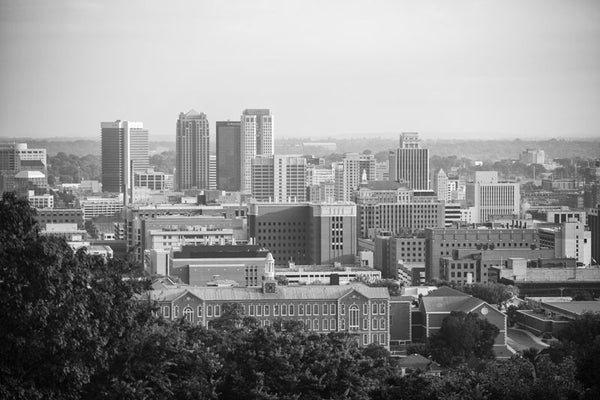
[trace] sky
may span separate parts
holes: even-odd
[[[48,0],[0,0],[0,137],[68,137],[99,138],[101,121],[128,120],[144,122],[151,138],[175,138],[175,124],[179,113],[193,109],[206,113],[213,131],[215,120],[237,120],[244,108],[270,108],[275,118],[276,137],[394,137],[402,131],[418,131],[424,139],[463,138],[467,139],[562,138],[600,137],[600,0],[484,0],[362,1],[342,0],[260,1]]]

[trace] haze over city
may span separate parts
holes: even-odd
[[[424,139],[446,138],[485,139],[597,137],[600,120],[600,3],[596,1],[438,1],[415,2],[299,1],[200,1],[163,2],[153,1],[0,1],[0,137],[99,137],[100,122],[121,119],[143,121],[152,138],[173,137],[178,113],[192,108],[207,114],[213,133],[215,120],[238,120],[244,107],[270,108],[277,117],[277,137],[357,137],[375,135],[394,137],[401,131],[419,131]]]

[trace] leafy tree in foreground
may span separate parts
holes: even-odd
[[[39,236],[39,229],[34,220],[34,213],[25,200],[19,199],[12,193],[5,193],[0,203],[0,335],[3,344],[0,348],[0,398],[78,398],[83,387],[89,383],[94,375],[108,366],[120,341],[151,317],[150,310],[131,301],[132,296],[142,288],[143,283],[136,280],[123,280],[122,276],[133,272],[127,265],[118,261],[104,262],[101,258],[88,255],[81,251],[75,254],[62,238]]]
[[[440,330],[431,336],[429,342],[432,358],[444,366],[454,366],[467,361],[472,358],[483,359],[494,359],[493,347],[494,341],[499,332],[498,328],[494,325],[472,313],[467,314],[463,312],[453,312],[443,320]]]

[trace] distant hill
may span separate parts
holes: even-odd
[[[548,159],[559,158],[572,158],[595,159],[600,158],[600,139],[564,140],[560,139],[536,140],[423,140],[422,146],[430,149],[430,155],[464,157],[474,160],[482,160],[495,161],[505,159],[518,159],[520,153],[529,148],[544,150]],[[61,138],[39,139],[17,138],[1,138],[0,142],[25,142],[32,148],[46,148],[50,157],[62,152],[79,156],[92,155],[100,156],[100,140]],[[396,149],[398,145],[398,139],[375,137],[369,138],[351,138],[347,139],[331,138],[318,138],[319,142],[333,142],[337,144],[337,153],[358,152],[369,150],[374,153]],[[308,138],[276,138],[275,145],[275,151],[279,154],[301,154],[303,150],[302,143],[312,141]],[[175,150],[175,141],[149,141],[151,155],[162,152]],[[214,152],[214,142],[211,147]]]

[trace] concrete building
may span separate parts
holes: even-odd
[[[377,230],[390,232],[394,235],[399,235],[427,228],[439,228],[444,227],[445,215],[444,203],[437,200],[434,196],[429,196],[430,192],[415,192],[397,183],[389,182],[371,182],[359,190],[354,198],[357,208],[360,226],[359,234],[361,238],[373,237]]]
[[[425,262],[427,281],[442,279],[442,265],[440,261],[444,257],[451,257],[455,250],[463,249],[472,251],[477,250],[494,249],[510,249],[513,254],[519,249],[531,250],[532,248],[539,249],[540,245],[537,229],[530,229],[516,228],[512,229],[466,228],[459,229],[425,229]]]
[[[173,190],[173,175],[162,173],[164,172],[156,172],[152,167],[144,171],[136,171],[134,174],[134,186],[137,188],[146,188],[150,190],[157,191]]]
[[[275,276],[286,280],[289,285],[347,285],[358,280],[362,282],[374,282],[382,278],[381,272],[372,268],[352,266],[318,265],[296,265],[292,264],[287,267],[275,268]]]
[[[50,209],[54,208],[54,197],[50,194],[35,195],[35,192],[31,189],[28,193],[28,199],[30,206],[39,209]]]
[[[41,228],[45,228],[46,224],[61,223],[72,223],[77,224],[78,229],[84,229],[83,209],[79,208],[68,209],[46,208],[42,208],[37,210],[36,218]]]
[[[265,266],[271,256],[266,249],[253,245],[227,245],[217,244],[204,246],[184,246],[179,250],[171,251],[166,271],[162,271],[164,265],[157,265],[156,273],[178,277],[183,283],[193,286],[212,286],[221,284],[225,282],[233,286],[261,286],[263,281]]]
[[[261,326],[268,326],[280,320],[291,320],[301,322],[306,330],[322,334],[333,332],[347,332],[356,338],[357,344],[363,347],[375,342],[389,349],[389,295],[386,288],[372,288],[362,284],[356,284],[340,286],[334,285],[277,286],[274,281],[266,279],[263,288],[245,287],[226,287],[222,288],[204,287],[184,287],[151,291],[138,296],[140,301],[156,301],[159,306],[159,314],[170,320],[185,319],[190,323],[206,326],[221,315],[225,303],[236,303],[241,305],[244,315],[256,318]]]
[[[269,109],[247,109],[243,111],[241,118],[240,172],[241,186],[240,190],[245,193],[251,193],[252,187],[252,169],[251,171],[252,160],[258,155],[274,155],[274,118]]]
[[[389,176],[391,181],[403,182],[407,182],[410,188],[416,190],[430,190],[429,177],[429,150],[420,148],[420,143],[418,133],[402,133],[400,137],[400,144],[397,150],[390,152],[389,165]]]
[[[585,223],[573,219],[554,227],[539,228],[540,245],[551,248],[555,250],[555,258],[574,258],[582,266],[587,266],[591,265],[592,255],[592,236],[591,231],[587,229]]]
[[[382,271],[382,278],[399,279],[400,268],[404,268],[404,273],[407,273],[414,268],[424,268],[425,254],[425,239],[421,237],[411,236],[412,235],[397,236],[393,235],[389,232],[382,232],[375,237],[375,245],[374,258],[375,268]]]
[[[269,249],[273,256],[277,265],[286,265],[290,262],[301,264],[330,264],[337,262],[344,264],[352,264],[357,253],[357,230],[356,207],[353,203],[253,203],[249,205],[248,218],[248,226],[249,236],[253,243]]]
[[[209,156],[209,123],[206,114],[197,112],[193,109],[186,113],[180,113],[177,121],[176,130],[176,165],[175,178],[176,190],[181,191],[189,189],[210,189],[209,176],[210,163]]]
[[[240,191],[241,179],[241,160],[240,156],[241,152],[241,121],[216,121],[216,144],[217,166],[217,187],[219,190],[234,191]]]
[[[118,120],[114,122],[101,122],[101,146],[102,186],[104,192],[123,193],[127,199],[131,196],[130,191],[133,186],[133,176],[136,171],[143,171],[149,168],[148,139],[148,131],[144,129],[142,122],[136,122]]]
[[[590,209],[588,215],[588,225],[590,229],[591,235],[591,252],[592,264],[595,265],[600,264],[600,204],[594,208]]]
[[[536,164],[545,164],[545,153],[543,150],[535,149],[527,149],[520,154],[520,162],[527,165]]]
[[[303,156],[283,155],[265,155],[255,157],[252,161],[252,197],[257,201],[271,201],[276,202],[297,201],[301,202],[306,201],[307,190],[306,189],[306,160]]]
[[[491,217],[496,216],[513,216],[518,217],[520,213],[520,187],[518,183],[504,182],[498,182],[498,171],[476,171],[475,176],[475,181],[467,186],[467,202],[469,206],[473,206],[475,210],[475,223],[481,223],[488,222]]]
[[[120,214],[123,208],[123,196],[121,193],[119,196],[113,197],[90,197],[80,200],[80,205],[83,211],[83,216],[84,220],[90,220],[93,218],[100,216],[113,216],[117,214]]]

